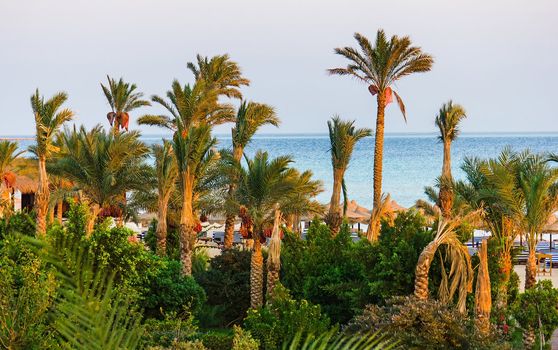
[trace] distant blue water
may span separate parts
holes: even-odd
[[[433,184],[436,177],[440,174],[442,163],[442,147],[434,134],[386,134],[384,152],[383,191],[391,194],[393,199],[405,207],[412,206],[418,198],[424,198],[423,190],[425,186]],[[246,151],[250,157],[259,149],[266,150],[273,156],[291,154],[295,161],[294,166],[302,170],[311,169],[316,178],[323,181],[325,191],[317,199],[325,203],[329,201],[332,182],[332,173],[329,155],[329,140],[327,135],[263,135],[255,137]],[[535,152],[558,152],[558,134],[463,134],[454,143],[452,149],[452,159],[453,175],[460,179],[463,175],[459,168],[464,157],[477,156],[483,158],[497,156],[504,147],[509,146],[516,150],[530,149]],[[351,163],[346,175],[346,181],[350,200],[354,199],[362,205],[370,208],[372,203],[373,138],[367,138],[358,144],[354,151]],[[217,135],[220,142],[219,147],[230,147],[231,143],[230,137]],[[144,141],[149,144],[160,142],[162,136],[144,136]],[[32,141],[20,141],[21,148],[27,147]]]

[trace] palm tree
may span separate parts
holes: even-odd
[[[9,211],[12,206],[12,202],[10,190],[14,186],[15,182],[19,157],[26,151],[18,151],[18,143],[6,140],[0,140],[0,186],[2,189],[0,192],[0,216],[6,207]]]
[[[466,180],[457,182],[455,186],[456,200],[463,201],[469,205],[473,210],[479,210],[483,221],[486,227],[491,233],[490,241],[496,242],[498,260],[499,282],[498,288],[495,292],[496,296],[495,301],[496,308],[501,311],[505,309],[507,305],[508,284],[513,266],[512,261],[512,252],[514,240],[521,228],[523,201],[516,184],[517,162],[517,155],[509,149],[504,149],[497,159],[481,160],[477,158],[466,158],[461,168],[465,174]]]
[[[38,236],[44,236],[46,232],[46,219],[50,196],[48,178],[46,167],[46,162],[57,149],[53,142],[55,135],[63,124],[67,121],[71,120],[74,114],[71,110],[66,108],[62,109],[62,105],[67,101],[67,94],[63,92],[59,92],[49,99],[45,101],[43,96],[39,94],[38,88],[30,99],[36,126],[36,143],[33,150],[38,159],[38,173],[39,183],[35,199],[35,204],[37,216],[37,220],[36,231]]]
[[[413,46],[409,37],[403,37],[393,36],[388,40],[383,30],[378,30],[374,46],[366,37],[356,32],[354,37],[360,46],[360,50],[350,47],[336,48],[335,53],[344,57],[350,62],[345,68],[328,69],[329,74],[336,75],[349,75],[368,85],[369,92],[376,97],[377,107],[374,161],[374,207],[380,206],[382,193],[382,173],[384,130],[384,115],[387,104],[391,102],[392,93],[396,99],[405,119],[406,119],[405,107],[402,98],[392,89],[392,85],[401,78],[414,73],[430,71],[434,59],[429,55],[422,52],[421,48]],[[368,226],[369,231],[373,228],[372,221]]]
[[[464,313],[466,310],[466,299],[467,293],[471,291],[473,274],[470,256],[468,250],[459,240],[455,232],[455,230],[458,225],[458,221],[447,221],[440,216],[433,240],[424,248],[419,257],[416,268],[415,277],[415,286],[414,295],[418,298],[424,300],[428,299],[429,294],[428,287],[429,273],[430,267],[437,251],[442,245],[446,247],[446,258],[451,261],[450,276],[452,281],[448,283],[448,278],[444,268],[442,268],[442,282],[440,287],[439,296],[441,300],[447,302],[453,299],[455,292],[458,292],[458,299],[457,306],[460,312]]]
[[[155,167],[157,182],[157,191],[158,195],[157,204],[157,226],[156,230],[157,242],[157,254],[163,256],[166,254],[167,218],[168,205],[171,195],[175,189],[176,182],[178,174],[176,159],[173,153],[172,144],[164,139],[163,145],[154,145],[152,150],[155,160]]]
[[[440,180],[440,188],[438,200],[438,204],[441,209],[443,215],[446,219],[450,217],[453,205],[454,196],[452,187],[453,181],[451,171],[451,143],[459,136],[459,124],[462,119],[466,118],[466,114],[464,108],[458,104],[454,104],[451,100],[443,105],[435,119],[435,125],[439,128],[440,134],[439,138],[443,145],[443,161],[442,174]]]
[[[270,159],[267,153],[258,151],[253,159],[247,159],[247,167],[239,167],[239,186],[235,194],[235,203],[244,222],[250,226],[245,228],[252,236],[254,243],[251,258],[250,291],[251,299],[251,308],[257,308],[263,304],[263,267],[262,242],[265,242],[264,229],[271,221],[277,204],[281,202],[282,198],[293,189],[292,178],[292,170],[288,167],[292,160],[289,156],[284,156]]]
[[[245,148],[250,142],[252,138],[259,128],[264,125],[268,124],[278,127],[280,122],[273,107],[265,104],[243,101],[240,105],[236,113],[235,124],[231,131],[232,135],[233,158],[236,162],[240,162]],[[235,213],[227,213],[225,224],[224,245],[225,249],[231,248],[234,236],[234,231]],[[232,196],[235,190],[235,179],[233,178],[230,182],[228,194]]]
[[[344,179],[344,175],[349,165],[353,150],[357,142],[366,137],[371,135],[372,131],[366,128],[358,129],[354,128],[354,121],[342,121],[339,116],[335,116],[328,123],[331,159],[333,170],[333,187],[327,220],[333,235],[338,233],[341,222],[341,215],[339,207],[341,192],[343,188],[344,204],[343,215],[345,212],[348,201]]]
[[[148,174],[148,167],[143,163],[149,152],[149,148],[139,140],[139,133],[135,131],[130,133],[120,134],[107,133],[99,125],[88,132],[83,126],[79,130],[67,128],[62,136],[64,151],[49,168],[52,173],[65,178],[73,183],[75,189],[90,206],[90,214],[87,227],[87,234],[91,233],[95,222],[102,209],[114,209],[120,213],[125,204],[122,194],[135,189],[140,189],[145,185]]]
[[[315,200],[315,197],[323,191],[323,185],[321,181],[312,179],[313,175],[312,171],[308,170],[301,173],[294,168],[291,172],[293,190],[286,194],[280,204],[280,209],[282,213],[287,220],[287,227],[300,234],[301,232],[299,224],[302,216],[322,216],[325,211],[325,206]]]
[[[532,288],[536,283],[536,248],[538,241],[538,236],[541,232],[548,219],[558,207],[558,189],[557,185],[558,177],[558,169],[550,167],[546,161],[542,156],[525,152],[519,155],[519,162],[516,177],[516,185],[520,195],[523,199],[522,224],[522,228],[526,232],[529,254],[526,266],[526,272],[525,289]]]
[[[281,249],[281,234],[280,230],[281,216],[281,212],[278,204],[277,203],[274,212],[273,225],[271,231],[271,240],[269,246],[268,256],[267,263],[267,286],[266,290],[268,295],[272,295],[274,289],[276,285],[279,280],[281,263],[280,259]]]
[[[216,157],[216,155],[212,150],[218,141],[211,134],[211,127],[205,123],[198,126],[192,126],[186,130],[179,121],[178,130],[174,133],[173,140],[173,148],[176,157],[182,201],[179,230],[180,240],[180,249],[183,275],[192,275],[192,255],[197,236],[195,229],[196,224],[198,223],[194,213],[195,189],[198,181],[201,177],[204,166],[207,162],[206,159]]]
[[[111,112],[107,114],[107,117],[114,133],[118,133],[122,127],[128,131],[129,116],[129,112],[143,106],[150,106],[150,102],[142,99],[143,93],[136,91],[137,87],[135,84],[127,83],[121,78],[117,81],[107,75],[108,85],[106,86],[101,83],[102,90],[111,108]]]

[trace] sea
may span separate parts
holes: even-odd
[[[425,199],[424,187],[433,185],[442,168],[442,145],[435,134],[397,134],[385,134],[383,174],[383,192],[391,194],[391,198],[406,208],[414,205],[417,199]],[[311,170],[315,178],[322,181],[324,190],[316,199],[323,203],[329,202],[332,185],[332,169],[329,151],[329,139],[327,134],[264,134],[255,136],[245,152],[250,157],[258,150],[267,151],[271,156],[290,155],[294,161],[293,166],[301,170]],[[464,176],[460,168],[465,157],[476,157],[485,158],[496,157],[506,146],[516,150],[529,149],[534,152],[549,152],[558,153],[558,133],[508,134],[491,133],[481,134],[463,133],[452,145],[452,171],[455,178],[460,179]],[[369,137],[356,144],[350,164],[345,176],[349,200],[355,200],[364,207],[371,208],[373,189],[373,161],[374,139]],[[160,143],[163,138],[169,138],[169,135],[146,135],[141,138],[148,144]],[[231,147],[231,137],[224,135],[216,135],[219,141],[219,147]],[[21,149],[25,149],[34,142],[27,139],[18,141]],[[9,137],[30,138],[30,136],[0,136],[0,138]]]

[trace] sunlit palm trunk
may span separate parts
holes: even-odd
[[[60,224],[62,223],[63,217],[63,200],[59,200],[57,204],[57,210],[56,208],[57,214],[57,219]]]
[[[428,299],[429,292],[428,287],[429,279],[428,281],[429,270],[438,246],[435,242],[430,242],[424,249],[420,255],[416,266],[415,277],[415,284],[414,295],[418,298],[424,300]]]
[[[342,220],[341,212],[340,207],[340,201],[342,186],[342,182],[344,173],[344,169],[334,169],[333,174],[334,181],[328,216],[328,224],[333,235],[336,235],[339,231]]]
[[[451,141],[444,141],[443,154],[443,165],[442,170],[441,183],[439,195],[439,202],[441,209],[442,214],[446,219],[451,217],[451,213],[453,205],[453,196],[454,198],[453,190],[451,184],[452,179],[451,168]]]
[[[250,304],[251,308],[257,308],[263,305],[263,260],[261,243],[258,236],[253,241],[253,248],[251,258],[250,285]]]
[[[44,237],[46,233],[46,223],[48,208],[49,199],[50,195],[48,185],[48,179],[46,169],[46,158],[42,155],[39,159],[39,182],[37,192],[35,198],[35,206],[37,217],[37,223],[36,230],[37,236]]]
[[[101,210],[100,206],[97,204],[92,204],[90,207],[90,212],[88,216],[88,219],[86,229],[86,235],[88,238],[91,234],[94,228],[95,223],[99,214]]]
[[[536,241],[530,237],[528,243],[529,248],[529,252],[528,259],[526,265],[526,270],[525,289],[529,289],[535,286],[536,282],[536,273],[537,269],[536,256]]]
[[[193,179],[188,169],[181,174],[182,178],[183,201],[182,205],[180,225],[179,229],[180,239],[180,255],[182,266],[182,274],[188,276],[192,274],[192,259],[193,251],[196,240],[196,235],[194,231],[195,223],[192,203],[193,201]]]
[[[158,202],[158,211],[157,218],[158,220],[156,230],[157,244],[156,251],[157,255],[162,256],[166,255],[167,228],[167,214],[168,198],[160,198]]]
[[[478,273],[475,297],[476,324],[481,334],[488,335],[490,331],[490,317],[492,301],[491,300],[491,290],[489,273],[488,268],[488,259],[487,240],[481,244],[478,254],[480,261]]]
[[[224,248],[228,249],[232,247],[234,238],[234,225],[236,217],[235,213],[227,213],[225,223],[224,244]],[[235,147],[233,151],[233,157],[236,162],[240,162],[244,150],[240,147]],[[228,192],[229,196],[233,195],[235,191],[235,184],[233,180],[229,186]]]
[[[280,260],[281,248],[280,226],[281,215],[280,210],[276,207],[274,215],[274,221],[272,233],[271,241],[269,245],[269,251],[267,263],[267,294],[272,295],[275,287],[280,278],[280,268],[281,264]]]
[[[384,91],[380,91],[377,95],[377,112],[375,136],[374,162],[373,169],[373,207],[378,209],[381,205],[382,185],[383,157],[384,131],[384,118],[386,103],[385,95]],[[381,223],[371,217],[367,230],[367,236],[370,237],[376,236],[371,233]]]

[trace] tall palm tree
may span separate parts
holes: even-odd
[[[173,147],[176,158],[179,177],[179,181],[182,198],[182,202],[179,231],[180,237],[180,250],[182,265],[182,275],[192,275],[192,257],[193,251],[197,237],[197,232],[195,232],[195,227],[198,223],[194,213],[195,189],[198,181],[201,177],[202,169],[206,163],[205,158],[213,158],[217,155],[212,151],[218,141],[211,134],[211,127],[205,123],[198,126],[193,126],[186,129],[179,121],[178,128],[173,137]]]
[[[382,193],[382,173],[384,130],[384,122],[385,108],[394,95],[406,121],[405,107],[401,97],[392,89],[392,85],[401,78],[414,73],[430,71],[433,63],[433,58],[418,47],[413,47],[409,37],[403,37],[393,36],[388,40],[383,30],[378,30],[374,44],[361,34],[355,33],[354,37],[359,44],[360,50],[350,47],[336,48],[335,53],[346,58],[350,62],[346,67],[329,69],[328,72],[333,75],[349,75],[366,84],[370,93],[377,98],[377,106],[374,160],[374,207],[380,206]],[[372,230],[372,221],[368,226],[368,231]]]
[[[46,167],[46,162],[57,149],[53,142],[55,135],[63,124],[72,119],[74,113],[70,109],[62,108],[67,99],[67,94],[63,92],[59,92],[49,99],[45,101],[44,97],[39,94],[38,88],[30,99],[36,126],[36,143],[33,150],[38,159],[38,175],[39,183],[35,199],[35,204],[37,216],[37,220],[36,231],[38,236],[44,236],[46,233],[46,219],[50,196],[48,178]]]
[[[541,232],[548,219],[558,207],[558,169],[550,167],[544,158],[538,155],[525,152],[519,155],[519,163],[516,176],[516,185],[523,200],[522,227],[526,233],[529,252],[526,268],[525,290],[531,288],[536,284],[536,248],[538,241],[538,236]]]
[[[111,112],[107,116],[114,133],[118,133],[122,127],[128,130],[129,117],[129,113],[134,110],[143,106],[150,106],[150,101],[142,99],[143,93],[137,91],[137,85],[130,83],[125,83],[122,77],[117,81],[107,75],[108,84],[106,86],[101,83],[101,87],[109,105],[111,108]]]
[[[429,270],[436,253],[441,246],[445,246],[447,257],[451,262],[450,275],[451,281],[448,285],[448,278],[443,267],[442,269],[442,283],[440,287],[440,298],[447,302],[453,299],[454,294],[458,292],[458,299],[457,306],[460,312],[464,313],[466,310],[466,301],[467,293],[471,291],[473,274],[470,256],[466,246],[460,242],[455,232],[459,221],[447,221],[440,216],[433,240],[424,248],[419,257],[416,268],[415,275],[415,287],[414,294],[417,298],[425,300],[428,299],[429,293],[428,288]]]
[[[3,213],[4,209],[8,209],[12,208],[12,201],[10,191],[15,183],[17,163],[20,157],[26,151],[18,151],[18,143],[6,140],[0,140],[0,188],[3,188],[0,192],[0,217]]]
[[[442,174],[440,180],[440,188],[438,200],[438,204],[441,209],[443,215],[446,219],[450,217],[453,205],[454,194],[453,191],[453,180],[451,172],[451,144],[459,136],[459,124],[462,119],[466,118],[466,114],[464,108],[458,104],[454,104],[451,100],[443,105],[435,119],[435,124],[438,128],[440,132],[439,138],[443,145],[443,161]]]
[[[268,295],[272,295],[274,289],[276,285],[279,280],[280,274],[280,267],[281,263],[280,259],[281,249],[281,230],[280,226],[281,220],[281,212],[278,204],[277,203],[274,212],[273,225],[271,231],[271,240],[269,245],[269,249],[267,263],[267,286],[266,290]]]
[[[143,163],[149,152],[149,148],[139,140],[139,132],[120,134],[106,133],[99,125],[88,132],[83,126],[79,130],[67,128],[62,136],[65,150],[49,168],[52,173],[70,180],[73,184],[76,191],[90,204],[90,214],[87,227],[87,234],[91,232],[98,216],[103,209],[115,209],[120,212],[125,204],[122,194],[128,191],[141,188],[145,185],[148,174],[148,167]]]
[[[157,192],[158,196],[157,201],[157,226],[156,230],[157,242],[157,254],[163,256],[166,254],[167,218],[168,204],[171,196],[175,188],[178,175],[178,169],[171,142],[164,140],[162,145],[154,145],[152,150],[155,160],[155,167],[157,182]]]
[[[334,235],[338,233],[341,222],[341,215],[339,206],[341,193],[343,188],[344,201],[345,205],[343,211],[344,215],[348,201],[344,179],[344,175],[349,165],[353,150],[357,142],[366,137],[371,135],[372,131],[366,128],[358,129],[354,128],[354,121],[342,121],[339,116],[335,116],[328,123],[331,159],[333,170],[333,187],[327,219],[329,227]]]
[[[291,192],[293,188],[292,177],[292,169],[288,167],[292,160],[289,156],[284,156],[270,159],[267,153],[259,151],[252,159],[247,159],[247,166],[239,168],[240,179],[238,188],[235,194],[235,203],[241,213],[242,221],[250,225],[246,229],[252,236],[254,243],[251,258],[250,289],[251,301],[251,308],[257,308],[263,304],[263,267],[262,242],[265,242],[264,229],[272,221],[276,206],[287,193]]]
[[[232,136],[233,158],[236,162],[240,162],[245,148],[250,142],[254,135],[260,127],[267,124],[278,127],[280,122],[272,106],[259,103],[242,101],[236,113],[235,124],[231,130]],[[234,223],[236,215],[233,211],[232,213],[227,213],[225,224],[224,245],[225,249],[232,247],[234,235]],[[233,196],[235,189],[235,179],[231,179],[228,192],[229,196]]]
[[[487,240],[481,244],[478,254],[480,260],[475,294],[475,303],[476,323],[477,327],[483,335],[488,335],[490,330],[490,316],[492,304],[491,293],[490,279],[488,265],[488,257]]]

